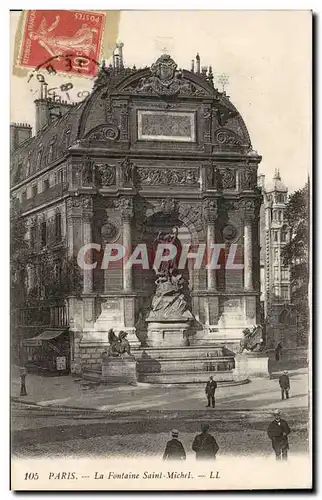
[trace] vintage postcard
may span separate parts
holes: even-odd
[[[215,490],[312,489],[312,369],[310,247],[312,16],[311,11],[103,11],[93,10],[45,10],[11,11],[11,47],[10,200],[11,254],[11,489],[16,490]]]

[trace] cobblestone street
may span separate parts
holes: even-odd
[[[27,388],[28,396],[19,398],[20,384],[17,372],[13,371],[12,386],[11,394],[14,399],[26,403],[34,403],[46,407],[55,406],[94,409],[102,411],[117,411],[148,410],[156,409],[161,410],[202,410],[207,403],[202,385],[161,385],[139,384],[135,386],[115,386],[111,387],[93,384],[70,376],[58,377],[45,377],[29,374],[27,380]],[[216,392],[216,406],[218,410],[231,409],[243,409],[248,410],[273,409],[280,404],[281,408],[308,408],[308,384],[307,369],[303,367],[289,371],[291,383],[291,399],[281,402],[280,391],[278,381],[279,372],[275,372],[270,379],[254,379],[249,384],[234,386],[219,386]]]
[[[218,388],[216,395],[216,409],[207,409],[203,386],[155,386],[150,385],[126,386],[116,388],[90,384],[71,377],[40,377],[36,375],[28,375],[28,396],[21,399],[18,395],[18,379],[14,377],[12,392],[13,403],[12,422],[12,434],[13,454],[20,456],[91,456],[114,457],[120,454],[131,457],[147,456],[161,456],[172,428],[177,428],[188,455],[192,454],[191,445],[194,435],[199,432],[201,422],[208,422],[219,444],[221,454],[270,456],[273,452],[266,432],[268,424],[272,418],[272,409],[279,408],[291,427],[290,443],[291,453],[296,454],[308,451],[308,380],[306,368],[290,370],[291,386],[291,399],[281,401],[277,372],[269,379],[256,379],[245,385]]]

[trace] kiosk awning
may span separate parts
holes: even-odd
[[[66,331],[66,329],[50,329],[43,331],[40,335],[24,340],[24,344],[28,346],[37,346],[42,344],[42,341],[47,340],[51,340],[56,338]]]

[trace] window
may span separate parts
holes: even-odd
[[[55,236],[56,242],[61,241],[62,236],[61,225],[61,213],[59,212],[58,211],[55,215]]]
[[[27,193],[26,190],[24,190],[21,195],[21,201],[22,203],[26,201],[27,197]]]
[[[44,191],[48,190],[50,186],[49,185],[49,180],[47,177],[45,180],[44,178],[43,185],[43,189]]]
[[[281,222],[282,220],[282,212],[280,209],[278,212],[278,221]]]
[[[70,145],[70,130],[67,130],[65,133],[65,146],[67,149]]]
[[[287,240],[287,233],[285,230],[281,232],[281,242],[286,242]]]
[[[274,269],[274,280],[278,280],[279,278],[279,270],[278,266],[275,266]]]
[[[288,300],[289,296],[289,288],[288,286],[282,285],[281,288],[281,298],[287,300]]]
[[[53,144],[50,144],[48,152],[48,158],[47,156],[48,162],[48,163],[52,162],[53,158]]]
[[[57,282],[61,282],[62,274],[62,262],[59,260],[58,259],[55,263],[54,268],[54,272],[55,278],[59,281]]]
[[[35,197],[38,193],[38,188],[37,184],[35,185],[33,185],[32,188],[32,196]]]
[[[280,315],[279,318],[279,322],[283,324],[289,324],[290,322],[290,315],[288,311],[284,310],[283,310]]]
[[[36,245],[36,225],[32,225],[30,229],[30,246],[33,247]]]
[[[59,170],[56,174],[56,184],[62,184],[64,181],[64,172],[62,168],[61,170]]]
[[[42,246],[46,246],[47,242],[47,226],[46,221],[43,221],[41,224],[41,244]]]
[[[28,177],[30,174],[30,165],[31,167],[30,163],[30,159],[28,159],[26,169],[26,176]]]
[[[38,150],[37,156],[37,160],[36,165],[37,163],[37,169],[39,169],[41,165],[42,153],[41,149],[39,152]]]
[[[274,241],[277,242],[278,240],[278,231],[274,231]]]
[[[13,182],[15,183],[19,183],[22,179],[23,162],[22,164],[21,160],[18,164],[17,168],[14,174],[14,177]]]
[[[287,267],[282,267],[281,270],[281,279],[284,280],[288,280],[289,278],[289,271]]]
[[[284,196],[283,194],[279,194],[278,196],[277,194],[277,202],[280,203],[284,203]]]
[[[277,220],[277,212],[275,209],[273,212],[273,220]]]

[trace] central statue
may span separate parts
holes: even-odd
[[[177,271],[182,249],[181,243],[178,237],[178,227],[176,227],[172,233],[166,233],[160,230],[157,236],[154,240],[152,244],[153,250],[155,255],[159,244],[173,244],[176,248],[176,254],[174,258],[170,260],[166,261],[162,261],[159,268],[154,270],[158,273],[164,273],[169,276],[176,270]]]
[[[178,228],[176,227],[172,233],[159,232],[153,243],[154,254],[159,244],[171,244],[175,246],[177,251],[175,257],[167,261],[162,261],[158,269],[154,269],[157,277],[155,281],[156,289],[151,306],[151,310],[148,319],[156,318],[159,320],[167,320],[171,318],[181,319],[186,318],[191,318],[192,316],[188,308],[188,304],[186,296],[186,282],[182,275],[179,271],[178,266],[180,259],[182,247],[178,235]]]

